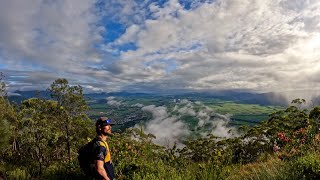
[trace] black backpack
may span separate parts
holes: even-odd
[[[96,138],[79,148],[78,153],[78,160],[80,167],[87,176],[93,176],[95,171],[94,166],[95,168],[94,161],[95,152],[97,145],[98,141]]]

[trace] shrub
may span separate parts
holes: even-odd
[[[11,170],[13,171],[8,171],[6,174],[9,180],[10,179],[31,179],[31,175],[24,169],[16,168],[18,169]]]
[[[307,155],[299,158],[293,161],[292,162],[290,168],[290,172],[292,172],[293,178],[298,179],[320,179],[320,157],[318,154],[314,153]]]
[[[51,180],[58,179],[85,179],[85,175],[84,175],[79,167],[78,163],[76,159],[73,160],[69,162],[57,162],[53,163],[48,167],[46,169],[42,176],[44,180],[45,179],[53,179]]]

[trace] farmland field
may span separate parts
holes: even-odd
[[[111,118],[120,125],[117,127],[122,129],[133,126],[138,123],[142,121],[147,121],[152,118],[151,114],[143,112],[141,108],[145,106],[153,105],[156,107],[163,106],[168,108],[168,110],[173,109],[176,104],[177,99],[173,97],[165,97],[152,96],[148,97],[116,97],[113,101],[117,102],[117,105],[112,105],[106,101],[91,101],[88,103],[90,107],[89,115],[92,119],[96,119],[100,116],[107,116]],[[284,108],[280,106],[266,106],[255,104],[244,104],[238,102],[207,98],[193,98],[188,98],[188,101],[193,102],[199,102],[205,106],[211,109],[216,113],[230,116],[230,125],[234,125],[236,126],[243,125],[247,125],[251,126],[256,124],[263,120],[267,119],[270,114]],[[186,122],[191,127],[197,123],[195,117],[185,116],[181,116],[182,120]],[[194,106],[195,110],[200,107]]]

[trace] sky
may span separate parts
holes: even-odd
[[[320,0],[314,0],[140,0],[30,0],[26,1],[16,0],[0,0],[0,72],[4,73],[9,91],[20,90],[46,89],[55,79],[66,78],[72,85],[80,85],[88,92],[108,92],[117,91],[140,92],[157,92],[231,90],[244,90],[258,92],[274,92],[320,90]]]

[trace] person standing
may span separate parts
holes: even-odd
[[[94,178],[98,179],[113,180],[115,177],[114,168],[112,162],[110,150],[107,141],[108,136],[112,136],[112,125],[114,125],[111,120],[106,117],[101,117],[97,120],[96,125],[97,141],[95,149],[94,147],[94,152],[95,162],[94,160],[95,165],[96,177]]]

